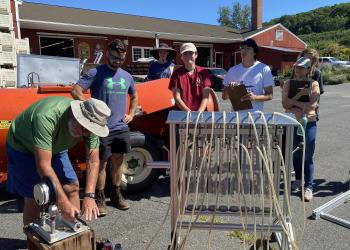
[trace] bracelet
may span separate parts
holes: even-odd
[[[83,197],[85,198],[85,197],[93,199],[95,199],[95,193],[91,192],[87,192],[89,193],[84,193]]]

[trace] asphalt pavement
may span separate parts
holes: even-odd
[[[320,119],[318,126],[316,148],[314,157],[315,165],[315,177],[314,198],[312,202],[306,204],[306,217],[303,217],[300,198],[296,195],[291,196],[291,204],[294,218],[301,224],[305,219],[306,225],[301,245],[301,249],[349,249],[350,244],[349,229],[337,225],[322,219],[314,220],[310,218],[313,209],[318,207],[349,189],[349,169],[350,135],[349,131],[350,123],[350,84],[344,84],[333,86],[325,86],[325,93],[321,96]],[[114,243],[121,243],[124,250],[144,249],[161,224],[167,212],[170,198],[169,177],[163,175],[152,187],[145,192],[137,195],[126,196],[130,203],[130,209],[126,211],[120,211],[108,205],[109,214],[105,217],[98,219],[90,224],[95,230],[96,238],[108,238]],[[26,249],[26,243],[22,228],[22,216],[20,203],[12,196],[7,194],[3,186],[0,186],[0,250],[7,249]],[[211,234],[211,249],[243,249],[242,241],[236,237],[230,237],[229,232],[218,231]],[[168,216],[150,249],[166,249],[170,242],[170,220]],[[193,231],[188,242],[186,249],[208,249],[208,231]],[[283,111],[281,104],[281,92],[279,87],[274,87],[274,100],[265,103],[264,111]],[[345,203],[333,211],[332,214],[350,221],[350,214],[349,203]],[[220,106],[222,110],[230,111],[230,103],[221,101]],[[219,100],[222,93],[218,92]],[[276,249],[273,243],[271,248]]]

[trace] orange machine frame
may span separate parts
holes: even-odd
[[[172,92],[168,89],[169,79],[161,79],[137,84],[136,85],[138,96],[138,105],[141,107],[143,114],[134,118],[133,122],[130,124],[131,130],[138,131],[163,138],[167,143],[168,139],[168,126],[165,122],[167,118],[168,110],[174,106],[174,102]],[[73,86],[53,86],[43,85],[35,88],[0,89],[0,99],[2,103],[0,115],[0,184],[7,179],[6,137],[10,123],[20,113],[33,103],[43,98],[55,95],[64,96],[71,98],[70,92]],[[83,145],[79,144],[69,151],[72,163],[80,177],[85,169],[85,154]],[[218,104],[215,93],[211,90],[207,111],[218,111]],[[89,92],[86,92],[86,98],[90,97]]]

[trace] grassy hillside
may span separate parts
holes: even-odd
[[[337,30],[325,32],[307,34],[303,35],[299,35],[300,38],[307,43],[310,47],[318,49],[322,55],[327,56],[331,56],[335,55],[341,58],[346,60],[350,60],[349,55],[350,57],[350,28],[345,30]]]
[[[273,19],[270,21],[263,24],[265,25],[272,25],[277,23],[281,23],[308,44],[309,46],[319,50],[320,54],[325,56],[330,55],[339,57],[343,59],[349,60],[350,54],[350,3],[344,3],[340,4],[337,4],[333,6],[329,6],[315,9],[311,11],[297,14],[295,15],[286,15],[279,18]]]

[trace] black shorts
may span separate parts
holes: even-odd
[[[100,159],[102,160],[106,160],[113,154],[111,153],[122,154],[129,153],[131,148],[130,141],[130,136],[129,129],[125,130],[117,131],[110,131],[109,135],[107,137],[101,138],[100,139]]]

